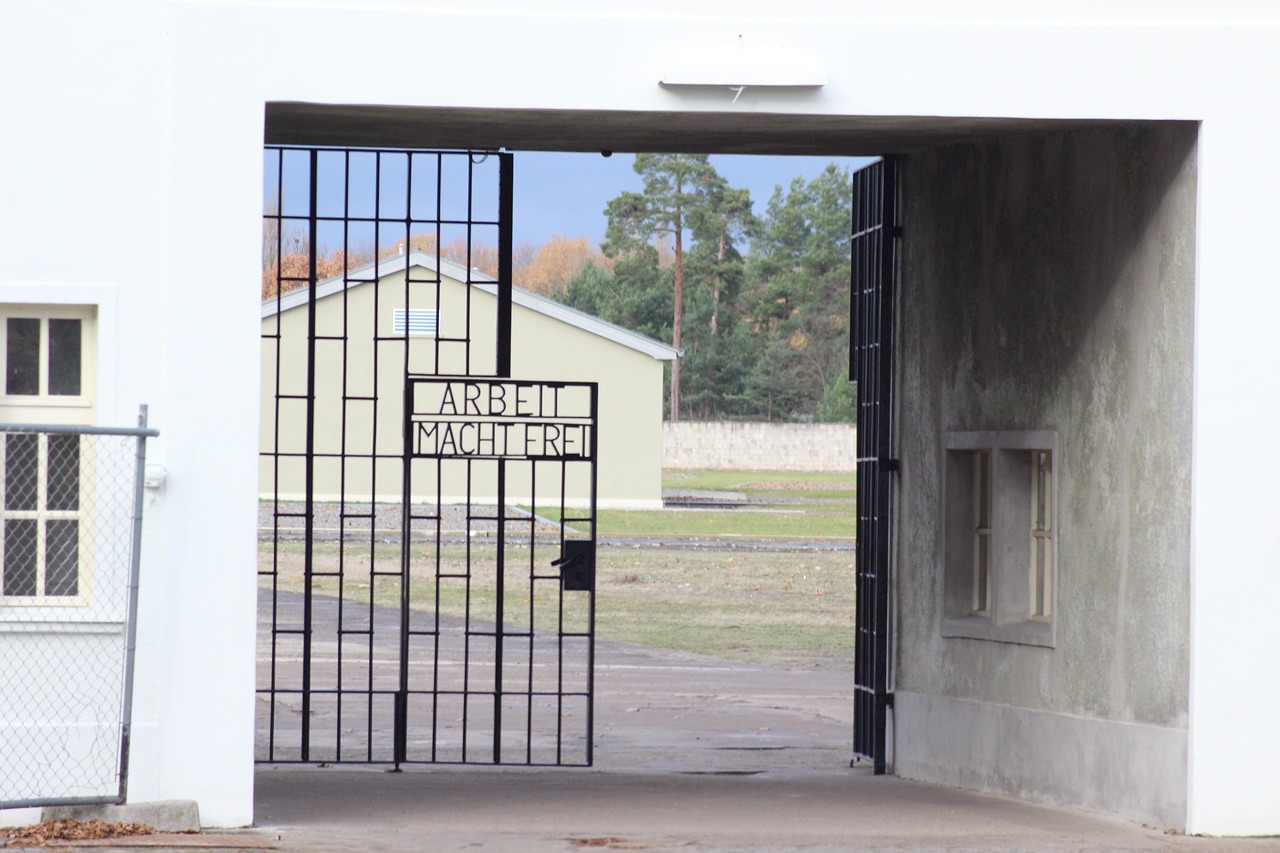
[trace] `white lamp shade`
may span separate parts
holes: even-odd
[[[740,44],[708,45],[683,49],[673,57],[660,81],[663,85],[716,86],[769,86],[816,87],[825,85],[828,79],[826,71],[816,59],[797,50],[776,46],[750,46]]]

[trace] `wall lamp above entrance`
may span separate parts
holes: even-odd
[[[662,86],[701,87],[727,87],[735,92],[734,103],[747,87],[797,87],[816,88],[825,85],[828,79],[826,71],[815,58],[798,50],[776,46],[748,46],[740,35],[736,44],[717,44],[686,47],[674,55],[659,82]]]

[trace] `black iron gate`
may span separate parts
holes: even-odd
[[[893,451],[893,350],[895,286],[897,274],[897,242],[901,234],[896,222],[896,160],[888,157],[853,174],[851,377],[857,384],[857,461],[855,697],[854,752],[857,759],[873,761],[875,774],[886,771],[886,715],[892,700],[889,681],[890,653],[891,533],[892,483],[898,467]]]
[[[263,401],[257,757],[268,762],[588,764],[592,762],[596,417],[595,385],[511,379],[511,154],[450,151],[267,148],[265,158],[263,289]]]

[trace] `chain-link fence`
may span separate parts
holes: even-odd
[[[0,792],[0,807],[122,802],[126,791],[145,444],[153,430],[0,424]]]

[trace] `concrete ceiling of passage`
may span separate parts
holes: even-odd
[[[1045,133],[1124,123],[1112,121],[925,117],[865,117],[744,112],[670,112],[436,108],[279,102],[266,105],[265,140],[267,144],[356,147],[574,151],[663,152],[852,156],[895,153],[1010,133]]]

